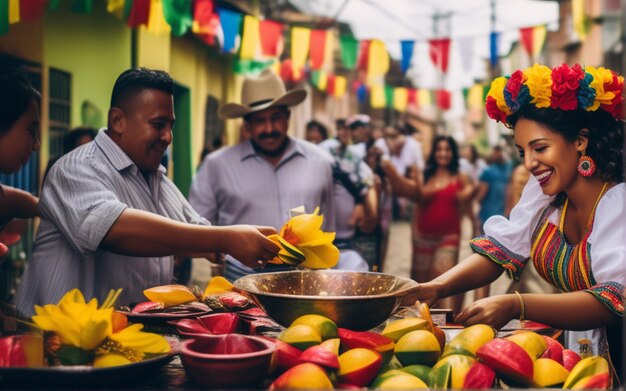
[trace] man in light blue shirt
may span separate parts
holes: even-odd
[[[218,251],[232,254],[251,266],[258,266],[276,255],[279,247],[265,236],[276,231],[270,227],[214,227],[196,213],[173,183],[167,177],[160,160],[171,141],[174,122],[173,97],[173,81],[167,73],[140,68],[126,71],[119,76],[113,89],[107,127],[99,132],[95,140],[67,154],[52,167],[43,189],[40,203],[41,221],[34,250],[16,295],[16,306],[22,316],[32,316],[34,305],[56,303],[68,290],[79,288],[87,300],[94,297],[102,301],[111,289],[123,288],[119,304],[145,301],[143,289],[171,283],[173,276],[173,255],[203,256]]]
[[[218,225],[241,224],[261,224],[279,229],[289,218],[289,209],[303,205],[310,214],[319,206],[324,218],[324,231],[334,231],[332,158],[313,144],[305,141],[290,138],[287,134],[290,115],[289,107],[299,104],[306,98],[306,90],[292,90],[287,92],[281,80],[268,69],[256,78],[246,78],[242,88],[242,104],[230,103],[220,108],[220,115],[225,118],[243,118],[245,130],[249,133],[250,139],[237,145],[220,150],[206,157],[192,183],[189,199],[191,204],[198,213]],[[226,260],[226,277],[231,281],[255,271],[240,263],[232,253]],[[269,265],[261,271],[287,270],[285,266]]]

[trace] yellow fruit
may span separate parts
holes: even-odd
[[[427,389],[428,385],[424,383],[421,379],[408,373],[397,370],[392,370],[382,375],[381,375],[379,380],[377,379],[372,386],[372,388],[379,389],[385,389],[389,390],[396,389]]]
[[[403,319],[396,320],[387,324],[381,334],[382,335],[391,339],[396,342],[403,336],[409,332],[422,329],[423,330],[428,328],[428,323],[426,320],[418,318],[405,318]]]
[[[609,372],[609,366],[607,360],[599,356],[592,356],[583,359],[574,366],[564,383],[563,388],[568,389],[573,388],[581,380],[587,377],[595,375]]]
[[[315,364],[309,363],[303,363],[291,368],[279,377],[270,385],[269,390],[288,389],[316,389],[320,390],[325,389],[333,389],[332,384],[326,373],[322,368]]]
[[[548,358],[538,358],[534,363],[533,386],[540,388],[542,388],[558,386],[564,383],[570,373],[560,364],[556,361]]]
[[[430,372],[431,386],[437,389],[444,389],[448,388],[459,389],[463,388],[466,376],[472,366],[476,361],[476,359],[467,355],[457,354],[444,357],[435,364]]]
[[[188,287],[181,285],[164,285],[162,286],[158,286],[144,290],[143,293],[150,301],[163,303],[166,308],[169,307],[197,300],[196,296],[191,291]]]
[[[338,356],[339,356],[340,343],[340,339],[338,338],[332,338],[322,342],[320,345],[321,346],[332,352]]]
[[[535,360],[540,357],[544,352],[548,346],[546,340],[540,335],[533,332],[527,331],[513,334],[505,338],[515,343],[526,351],[533,360]]]
[[[396,344],[394,349],[396,357],[403,365],[420,364],[430,366],[437,362],[441,352],[439,342],[432,332],[424,330],[416,330],[408,333],[401,337]]]
[[[336,338],[338,334],[338,329],[336,324],[330,319],[326,317],[320,315],[314,314],[307,314],[299,317],[292,322],[291,326],[298,325],[302,324],[310,326],[317,329],[323,340],[331,338]]]
[[[209,296],[232,291],[234,287],[230,282],[223,277],[219,276],[213,276],[209,282],[206,287],[203,296]]]
[[[442,355],[443,357],[454,354],[464,354],[474,356],[479,348],[495,338],[496,333],[494,328],[490,326],[482,324],[478,324],[466,328],[446,344]]]
[[[370,383],[374,378],[382,365],[382,356],[378,353],[372,350],[363,348],[355,348],[347,351],[339,356],[339,370],[338,374],[341,382],[360,386],[364,386]]]
[[[318,330],[308,325],[302,324],[297,325],[293,325],[284,330],[278,337],[278,339],[295,347],[301,350],[305,350],[309,347],[320,344],[322,342],[322,338]]]

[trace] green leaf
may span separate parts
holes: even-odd
[[[57,355],[60,361],[64,365],[84,365],[91,364],[94,359],[94,353],[91,351],[87,351],[83,349],[72,346],[64,345],[58,350]]]

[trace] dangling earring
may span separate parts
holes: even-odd
[[[580,175],[584,177],[588,177],[594,174],[596,170],[596,165],[594,161],[590,156],[586,155],[584,151],[583,151],[582,155],[579,159],[577,167],[577,170]]]

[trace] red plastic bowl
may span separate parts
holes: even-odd
[[[195,383],[215,387],[237,387],[255,385],[259,385],[262,380],[269,372],[272,356],[276,349],[275,343],[260,337],[237,334],[226,334],[224,335],[208,335],[199,337],[182,342],[180,348],[182,364],[188,377]]]

